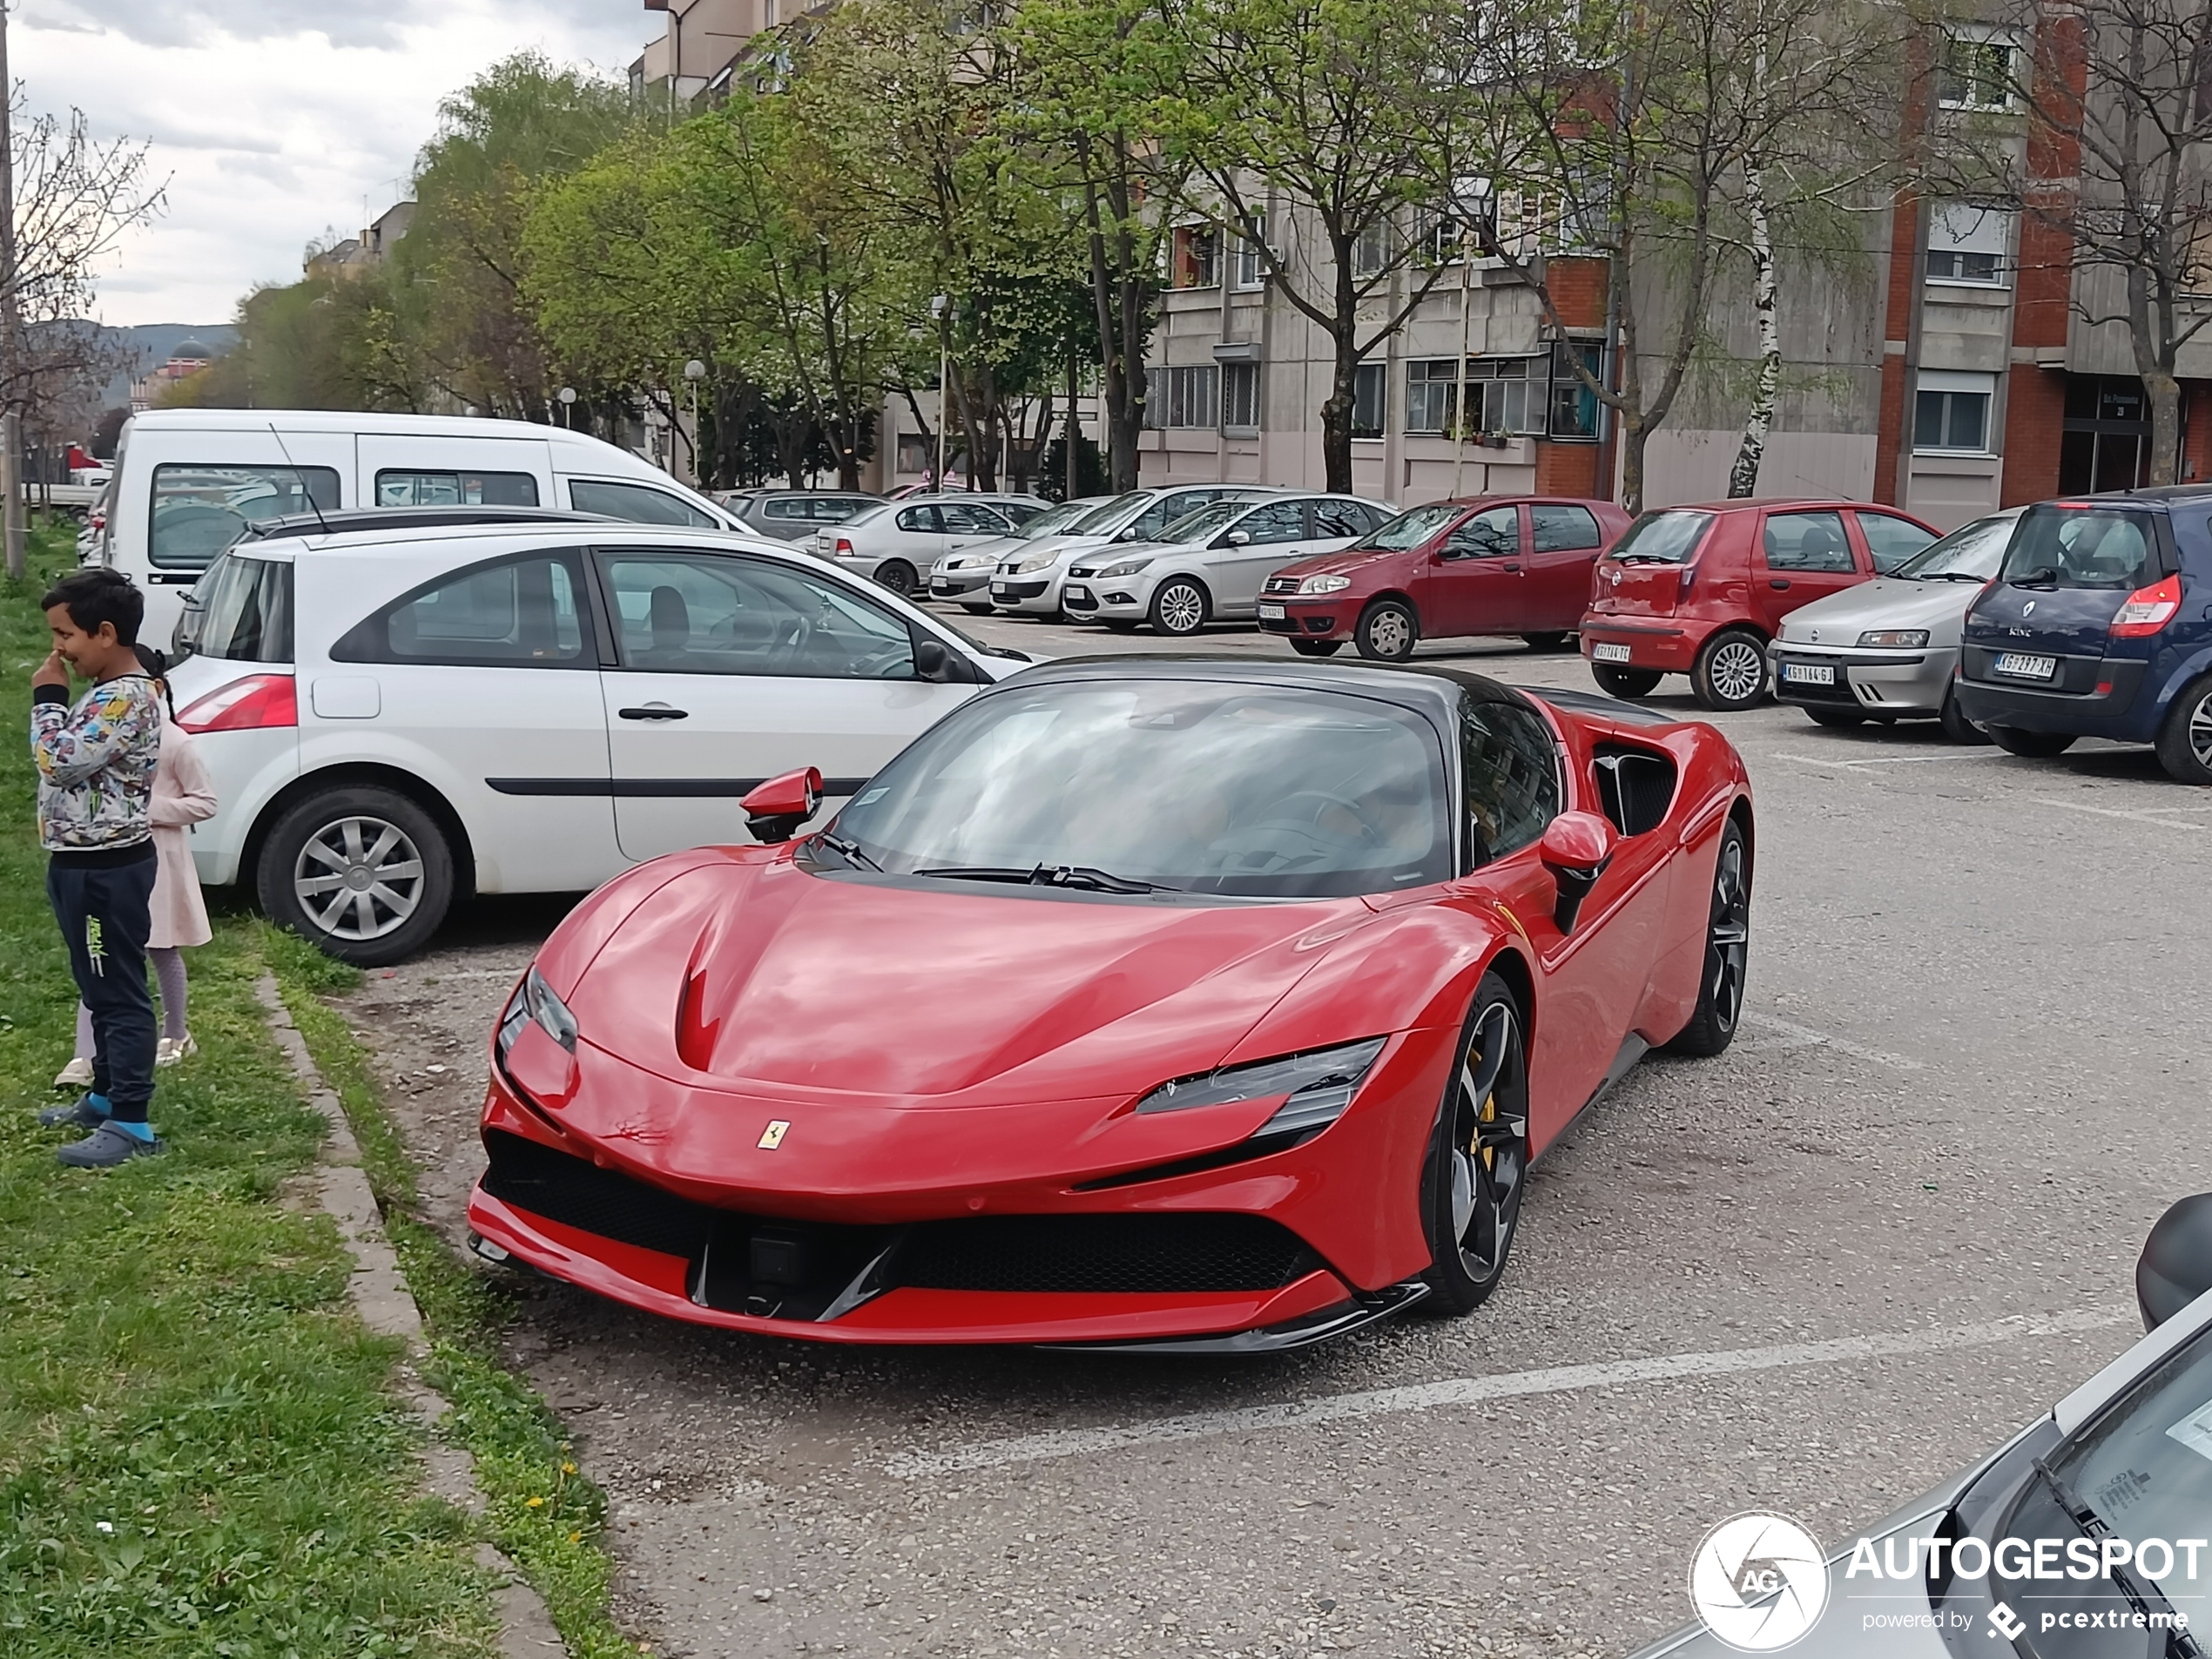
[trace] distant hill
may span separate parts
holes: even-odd
[[[128,404],[130,381],[167,359],[176,346],[189,339],[196,339],[219,354],[228,350],[236,341],[236,328],[229,323],[199,325],[160,323],[123,327],[103,327],[105,337],[118,341],[134,353],[134,367],[130,374],[119,375],[106,387],[104,401],[107,408]]]

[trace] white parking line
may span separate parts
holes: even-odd
[[[1939,764],[1957,761],[1985,760],[2000,758],[1994,751],[1969,751],[1934,755],[1902,755],[1871,757],[1855,759],[1835,759],[1791,753],[1779,753],[1774,758],[1825,769],[1852,770],[1881,765],[1905,764]]]
[[[1759,1042],[1751,1049],[1755,1052],[1804,1046],[1824,1047],[1864,1060],[1907,1072],[1924,1069],[1922,1063],[1909,1057],[1852,1043],[1847,1040],[1767,1014],[1748,1009],[1741,1015],[1745,1025],[1781,1033],[1791,1041],[1781,1042]]]
[[[2107,818],[2150,823],[2201,833],[2206,826],[2182,822],[2157,813],[2090,806],[2084,804],[2046,798],[2031,798],[2036,804]],[[2186,806],[2165,810],[2178,812],[2202,812],[2212,809],[2200,806]]]
[[[2134,1323],[2130,1312],[2099,1308],[2042,1316],[2015,1316],[1964,1326],[1716,1352],[1663,1356],[1460,1379],[1238,1409],[1198,1413],[1133,1424],[1050,1431],[935,1451],[895,1455],[882,1467],[894,1478],[908,1480],[1239,1433],[1271,1432],[1604,1386],[1732,1375],[1771,1369],[1924,1354],[2012,1342],[2035,1337],[2094,1332]]]

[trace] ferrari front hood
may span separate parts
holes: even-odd
[[[631,1063],[695,1087],[873,1094],[909,1106],[1010,1104],[1140,1089],[1217,1065],[1325,953],[1322,947],[1372,916],[1359,900],[1204,906],[816,873],[786,859],[707,862],[658,887],[613,932],[568,997],[585,1041]]]

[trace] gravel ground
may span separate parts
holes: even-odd
[[[1831,1543],[1976,1455],[2128,1344],[2133,1254],[2165,1202],[2212,1183],[2201,1116],[2205,1064],[2191,1029],[2212,951],[2203,866],[2212,804],[2166,782],[2146,754],[2094,745],[2047,763],[1945,745],[1932,727],[1831,732],[1772,707],[1720,720],[1751,765],[1762,822],[1750,1001],[1743,1035],[1718,1062],[1648,1061],[1535,1171],[1507,1285],[1474,1317],[1389,1322],[1322,1349],[1243,1365],[1012,1351],[858,1352],[732,1336],[646,1319],[558,1285],[531,1286],[515,1352],[570,1424],[613,1504],[621,1615],[661,1655],[1622,1655],[1685,1620],[1688,1556],[1711,1524],[1748,1507],[1791,1514]],[[459,1240],[491,1018],[562,904],[482,902],[423,959],[372,976],[346,1009],[378,1055],[437,1224]],[[1391,1410],[957,1468],[901,1462],[1016,1436],[1610,1360],[1954,1328],[2010,1315],[2082,1312],[2107,1324],[1996,1343]],[[1509,647],[1434,653],[1526,685],[1588,685],[1581,663]],[[1053,654],[1157,647],[1055,626],[998,620],[970,631]],[[1207,649],[1275,651],[1251,634],[1221,631]],[[1655,703],[1690,710],[1678,679]]]

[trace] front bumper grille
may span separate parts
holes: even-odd
[[[691,1298],[703,1305],[765,1317],[813,1319],[853,1303],[864,1279],[867,1296],[901,1287],[967,1291],[1190,1294],[1273,1291],[1325,1264],[1295,1234],[1268,1217],[1233,1212],[1153,1212],[961,1217],[891,1228],[796,1222],[703,1205],[506,1131],[484,1135],[489,1165],[481,1184],[489,1196],[549,1221],[689,1261]]]

